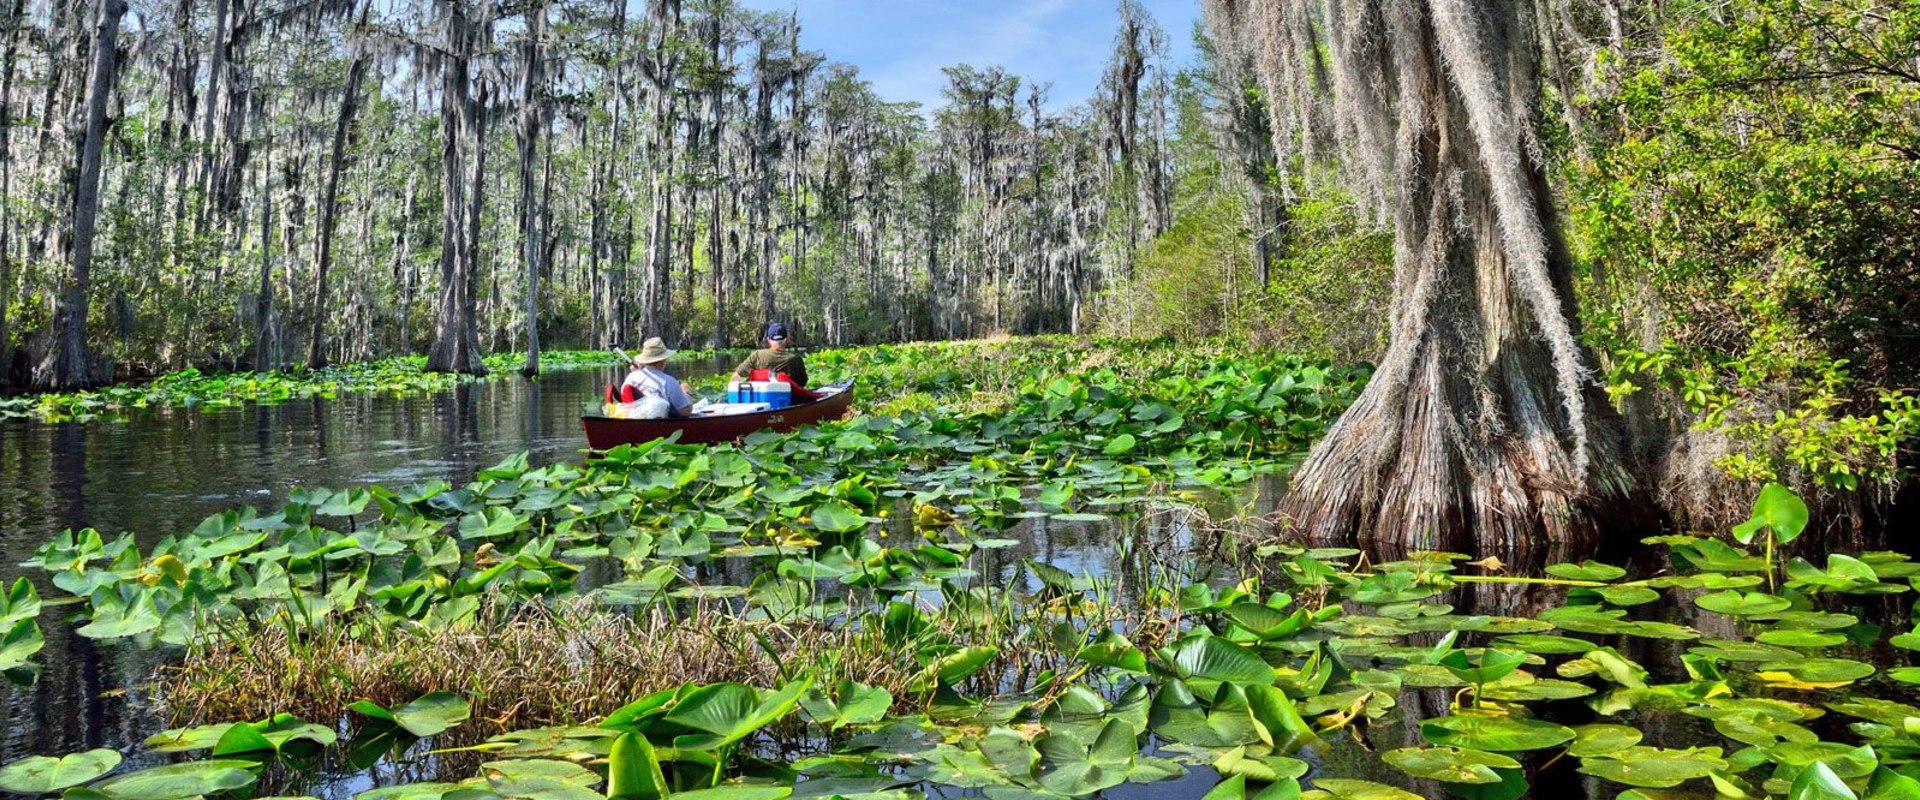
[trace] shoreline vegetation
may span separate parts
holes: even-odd
[[[521,377],[517,370],[525,354],[509,352],[486,356],[486,375],[427,371],[425,356],[408,356],[311,369],[298,367],[266,371],[205,372],[192,368],[159,375],[149,380],[123,383],[87,390],[42,392],[0,397],[0,425],[15,419],[36,419],[43,422],[86,421],[117,416],[133,410],[180,408],[223,408],[250,403],[271,404],[313,397],[331,398],[348,393],[375,393],[387,395],[423,394],[441,391],[459,384]],[[565,350],[542,353],[544,371],[621,366],[623,360],[611,351]],[[676,359],[699,360],[748,351],[739,348],[676,351]]]

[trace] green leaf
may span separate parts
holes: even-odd
[[[1569,580],[1603,582],[1607,582],[1619,579],[1627,574],[1627,570],[1614,566],[1588,560],[1578,565],[1564,563],[1551,565],[1545,568],[1546,574]]]
[[[696,688],[686,693],[665,717],[666,721],[703,731],[710,735],[686,735],[675,738],[676,749],[712,750],[735,743],[788,714],[798,707],[800,698],[811,685],[811,677],[790,682],[780,690],[763,696],[749,687],[732,683],[713,684]]]
[[[811,515],[811,523],[815,529],[830,533],[842,534],[865,529],[868,525],[868,520],[849,504],[840,500],[830,500],[814,508]]]
[[[1858,796],[1825,763],[1815,762],[1800,771],[1791,785],[1788,795],[1789,800],[1858,800]]]
[[[1699,596],[1695,601],[1698,606],[1709,611],[1735,616],[1760,616],[1787,610],[1792,606],[1791,602],[1784,598],[1758,591],[1746,592],[1728,590]]]
[[[21,794],[49,794],[93,780],[110,771],[123,760],[117,751],[101,748],[57,758],[45,756],[34,756],[13,762],[0,771],[0,790]]]
[[[1178,645],[1171,654],[1169,666],[1177,676],[1205,687],[1206,682],[1223,682],[1266,685],[1273,684],[1275,673],[1270,664],[1248,649],[1218,636],[1200,634],[1190,636]]]
[[[215,744],[212,754],[217,756],[276,750],[274,744],[263,735],[251,724],[242,722],[230,725]]]
[[[1841,687],[1872,675],[1876,671],[1872,665],[1859,661],[1829,658],[1806,658],[1797,660],[1768,662],[1755,667],[1755,676],[1778,688],[1799,689],[1828,689]]]
[[[0,635],[0,670],[14,669],[26,665],[32,657],[44,648],[45,642],[44,636],[35,619],[25,618],[13,622],[4,635]]]
[[[1877,767],[1870,780],[1866,797],[1870,800],[1920,800],[1920,781],[1896,772],[1886,767]]]
[[[252,784],[257,779],[251,770],[256,766],[253,762],[240,760],[207,760],[164,765],[121,775],[97,784],[92,787],[119,800],[181,800],[238,789]]]
[[[1150,725],[1155,732],[1182,743],[1204,747],[1234,747],[1258,742],[1260,725],[1253,716],[1244,688],[1231,683],[1220,684],[1209,707],[1203,706],[1184,681],[1174,680],[1166,683],[1154,694],[1150,711]]]
[[[1781,544],[1789,543],[1799,536],[1809,521],[1809,510],[1805,503],[1788,488],[1777,483],[1768,483],[1761,491],[1755,501],[1750,519],[1733,529],[1735,538],[1744,544],[1750,543],[1761,526],[1772,530],[1776,541]]]
[[[1430,742],[1437,745],[1498,752],[1508,752],[1543,749],[1560,745],[1576,738],[1575,732],[1565,726],[1537,720],[1508,717],[1457,715],[1433,719],[1422,723],[1422,734]]]
[[[940,656],[934,660],[930,667],[941,683],[950,685],[961,681],[979,671],[993,661],[999,654],[998,648],[990,646],[968,646]]]
[[[1704,778],[1728,767],[1719,748],[1695,748],[1683,750],[1667,750],[1636,746],[1606,757],[1583,759],[1579,768],[1580,772],[1630,786],[1661,789],[1674,787],[1689,780]]]
[[[1123,433],[1108,441],[1103,450],[1104,454],[1111,456],[1123,455],[1134,449],[1137,443],[1136,438],[1131,434]]]
[[[1363,780],[1325,778],[1312,781],[1316,791],[1321,794],[1309,793],[1303,797],[1317,797],[1322,796],[1336,800],[1424,800],[1421,796],[1392,786]]]
[[[1494,649],[1485,649],[1480,654],[1477,665],[1465,651],[1455,650],[1440,659],[1439,664],[1462,681],[1474,684],[1486,684],[1495,682],[1514,672],[1526,661],[1525,654],[1507,652]]]
[[[781,800],[790,796],[794,790],[789,787],[728,785],[690,791],[677,792],[672,795],[673,800]]]
[[[885,718],[893,703],[893,697],[888,690],[852,681],[844,681],[840,684],[837,704],[840,710],[839,719],[834,723],[834,727],[876,723]]]
[[[1276,640],[1291,637],[1303,630],[1312,622],[1312,617],[1306,609],[1297,609],[1290,613],[1266,604],[1246,602],[1233,604],[1223,612],[1229,621],[1264,641]]]
[[[369,701],[360,701],[348,706],[350,710],[365,716],[395,724],[416,737],[426,737],[436,735],[467,720],[471,713],[471,706],[465,699],[448,692],[434,692],[391,710],[386,709]]]
[[[1624,751],[1638,744],[1643,738],[1643,734],[1637,729],[1625,725],[1609,724],[1589,724],[1575,727],[1576,739],[1568,746],[1568,754],[1582,758],[1610,755]]]
[[[517,759],[489,762],[482,767],[486,770],[487,783],[492,792],[504,798],[527,798],[531,800],[601,800],[602,796],[589,787],[599,782],[598,775],[579,764],[553,759]]]
[[[1280,751],[1291,752],[1317,739],[1316,733],[1301,715],[1291,698],[1275,686],[1255,684],[1244,687],[1249,709],[1265,742]]]
[[[1382,753],[1383,760],[1413,777],[1437,780],[1448,783],[1473,784],[1499,783],[1502,779],[1494,768],[1519,769],[1521,764],[1508,756],[1482,751],[1450,747],[1423,748],[1407,747]]]
[[[1116,632],[1109,630],[1103,632],[1099,639],[1082,647],[1077,654],[1078,658],[1094,665],[1135,673],[1145,673],[1147,669],[1145,654],[1130,641]]]
[[[661,800],[667,793],[667,783],[662,769],[650,742],[643,736],[627,731],[616,737],[609,756],[608,800]]]

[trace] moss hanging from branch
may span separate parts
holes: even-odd
[[[1589,544],[1615,522],[1647,520],[1649,509],[1629,467],[1617,417],[1605,403],[1577,335],[1571,286],[1572,266],[1548,192],[1541,145],[1536,137],[1539,57],[1532,2],[1472,3],[1461,0],[1294,0],[1266,3],[1214,0],[1206,17],[1221,39],[1254,49],[1260,80],[1276,106],[1275,121],[1291,120],[1292,133],[1276,135],[1283,163],[1313,157],[1314,126],[1324,124],[1335,134],[1335,159],[1362,205],[1395,229],[1395,298],[1389,346],[1372,384],[1310,456],[1296,477],[1290,510],[1301,533],[1316,540],[1356,540],[1388,549],[1440,548],[1500,551],[1546,544]]]

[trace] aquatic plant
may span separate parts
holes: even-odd
[[[325,671],[349,682],[298,707],[305,719],[354,718],[351,738],[390,758],[417,758],[416,733],[490,761],[448,782],[382,787],[366,797],[517,796],[893,796],[922,786],[963,786],[1004,798],[1066,798],[1206,767],[1224,776],[1217,797],[1512,797],[1571,774],[1638,798],[1691,789],[1754,797],[1898,797],[1920,787],[1920,709],[1906,700],[1920,668],[1883,665],[1889,655],[1920,648],[1920,635],[1867,622],[1871,608],[1912,589],[1920,565],[1895,552],[1832,553],[1820,563],[1765,552],[1806,524],[1779,491],[1762,492],[1751,526],[1734,536],[1653,535],[1638,564],[1552,564],[1543,577],[1505,575],[1498,560],[1431,552],[1373,564],[1354,550],[1244,541],[1233,564],[1208,564],[1185,549],[1115,576],[1006,552],[1024,520],[1129,519],[1184,492],[1218,493],[1280,468],[1351,393],[1352,383],[1300,362],[1204,351],[1106,364],[1068,343],[996,360],[967,348],[911,347],[821,359],[823,369],[869,369],[891,397],[920,396],[947,411],[877,415],[705,449],[655,441],[588,464],[535,467],[519,456],[479,472],[469,484],[295,492],[281,509],[232,511],[150,545],[82,530],[55,537],[30,561],[70,597],[81,636],[191,648],[178,697],[230,688],[214,677],[245,658],[302,693]],[[223,715],[200,703],[191,741],[232,741],[212,762],[287,763],[273,743],[315,746],[265,691],[257,706]],[[568,717],[565,675],[542,700],[503,678],[516,664],[595,680]],[[619,674],[567,643],[611,635],[610,658],[640,646],[660,651]],[[376,664],[361,672],[324,668],[388,645],[438,682]],[[548,726],[529,729],[484,695],[497,682],[501,702],[544,707]],[[417,709],[477,712],[455,727],[403,724]],[[855,361],[917,358],[925,368],[892,372]],[[209,785],[240,780],[231,764],[204,768]],[[493,633],[507,652],[491,661],[471,653]],[[697,659],[696,678],[671,674]]]
[[[0,399],[0,424],[12,419],[36,419],[47,423],[118,417],[134,410],[168,408],[205,409],[225,408],[248,403],[270,405],[314,397],[331,398],[353,393],[396,395],[425,394],[446,390],[460,384],[518,376],[521,354],[498,354],[486,357],[488,376],[427,372],[424,357],[403,357],[314,369],[298,368],[252,372],[208,373],[192,368],[161,375],[143,383],[115,385],[91,390],[43,393]],[[544,369],[559,370],[617,366],[624,362],[616,353],[605,351],[556,351],[542,354]],[[709,358],[728,351],[683,351],[681,358]]]

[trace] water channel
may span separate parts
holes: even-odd
[[[535,381],[510,378],[466,384],[438,394],[399,397],[362,394],[216,409],[138,410],[119,419],[50,424],[17,420],[0,425],[0,582],[25,576],[37,583],[44,598],[62,597],[40,571],[19,567],[44,541],[64,530],[93,527],[110,537],[131,531],[144,548],[164,535],[188,532],[207,516],[239,506],[276,507],[297,487],[405,486],[440,479],[460,486],[479,470],[525,450],[534,465],[581,459],[584,443],[578,419],[620,371],[606,368],[552,372]],[[174,655],[125,642],[100,642],[77,635],[56,606],[40,617],[46,641],[37,677],[0,683],[0,764],[29,755],[71,753],[102,746],[137,753],[139,742],[167,725],[141,688]],[[991,569],[1010,568],[1030,556],[1080,573],[1107,574],[1117,567],[1116,539],[1123,535],[1114,522],[1057,522],[1036,518],[1008,534],[1023,540]],[[692,383],[722,374],[732,363],[716,360],[672,365],[672,371]],[[324,794],[350,796],[353,779]]]

